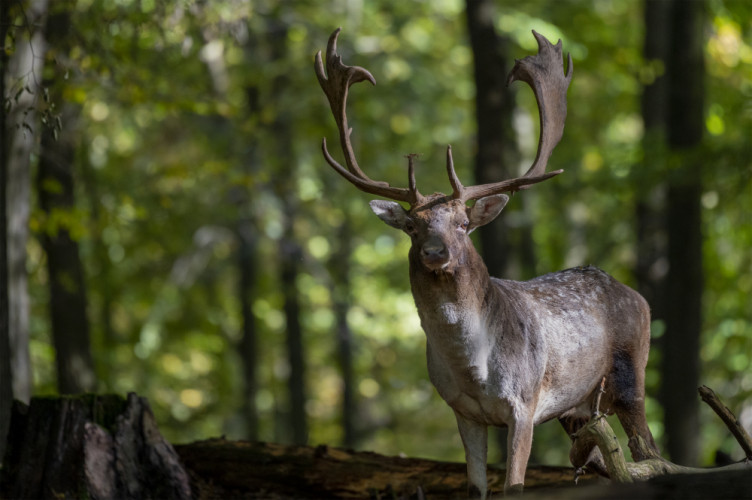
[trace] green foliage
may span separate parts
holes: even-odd
[[[82,106],[77,157],[79,180],[76,211],[44,219],[35,211],[31,228],[38,236],[65,225],[79,241],[85,264],[100,392],[137,392],[150,400],[162,430],[173,441],[186,441],[224,434],[232,438],[245,436],[241,414],[242,374],[237,347],[241,330],[235,228],[239,219],[251,219],[257,237],[255,314],[260,337],[258,406],[262,441],[288,441],[279,417],[286,412],[287,360],[284,345],[283,293],[279,286],[279,246],[287,217],[292,217],[294,236],[305,252],[297,287],[302,299],[311,443],[336,444],[340,439],[341,378],[337,366],[331,291],[325,262],[336,249],[336,231],[346,216],[353,227],[350,325],[353,330],[359,447],[389,453],[461,460],[462,448],[452,414],[428,382],[424,358],[425,342],[409,290],[406,257],[409,241],[371,216],[366,197],[336,176],[320,157],[320,138],[326,136],[336,157],[336,129],[312,69],[313,53],[324,48],[330,31],[341,25],[340,48],[346,63],[369,68],[379,84],[352,87],[349,106],[355,151],[369,177],[406,186],[406,153],[420,153],[417,178],[423,193],[449,189],[442,166],[446,143],[452,143],[459,176],[471,182],[474,83],[461,1],[426,2],[303,2],[83,0],[69,4],[75,28],[70,53],[51,52],[48,64],[65,61],[70,77],[58,83],[67,99]],[[530,28],[554,39],[561,37],[575,64],[566,132],[550,163],[566,173],[518,196],[530,199],[539,273],[591,262],[634,286],[635,243],[634,203],[644,188],[666,177],[667,171],[643,169],[643,131],[639,107],[641,86],[663,70],[641,57],[643,31],[639,1],[536,1],[501,5],[494,14],[496,28],[512,40],[516,58],[535,50]],[[752,133],[752,17],[746,2],[711,2],[712,21],[707,27],[708,102],[703,209],[706,288],[702,356],[703,380],[737,410],[752,405],[752,256],[752,154],[748,143]],[[29,244],[34,315],[32,348],[37,392],[54,388],[53,350],[47,333],[44,258],[37,242]],[[537,111],[529,88],[516,83],[520,111],[516,123],[527,162],[535,154]],[[560,429],[546,425],[536,436],[537,458],[547,463],[566,463],[567,440]],[[708,459],[715,448],[735,449],[713,416],[704,413],[703,448]],[[655,354],[648,369],[648,412],[655,435],[661,436],[661,409],[654,398],[660,382]],[[284,115],[291,123],[288,151],[279,147],[278,122]],[[286,57],[275,56],[284,42]]]

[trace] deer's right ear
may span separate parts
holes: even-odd
[[[383,221],[387,224],[403,231],[408,218],[407,213],[399,203],[393,201],[381,200],[372,200],[369,204],[373,212]]]
[[[498,194],[478,199],[469,211],[470,225],[468,232],[472,232],[473,230],[490,222],[498,216],[509,200],[508,196],[504,194]]]

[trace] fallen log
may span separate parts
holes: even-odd
[[[346,450],[323,445],[316,447],[211,439],[175,447],[191,476],[197,497],[209,499],[217,498],[304,498],[309,499],[414,498],[441,499],[465,498],[467,486],[465,463],[452,463],[416,458],[392,457],[369,452]],[[531,466],[526,473],[526,491],[574,486],[574,470],[570,467]],[[502,492],[505,477],[503,468],[491,466],[488,473],[490,491]],[[580,487],[604,481],[592,474],[579,478]]]
[[[466,498],[466,464],[441,462],[423,459],[384,456],[375,453],[346,450],[325,446],[313,447],[212,439],[175,447],[191,477],[194,494],[197,498],[209,500],[230,498],[237,499],[415,499],[437,500]],[[625,498],[686,499],[752,499],[752,474],[747,470],[709,470],[699,474],[693,473],[666,475],[627,484],[612,482],[591,474],[580,477],[577,485],[573,480],[574,468],[531,466],[526,471],[525,498],[533,500],[621,500]],[[504,469],[490,465],[488,473],[492,499],[502,498]]]

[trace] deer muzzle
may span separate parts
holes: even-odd
[[[430,238],[421,246],[420,255],[422,263],[430,270],[435,271],[445,268],[449,262],[449,253],[445,244],[439,238]]]

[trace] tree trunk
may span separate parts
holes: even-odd
[[[90,332],[93,339],[102,339],[97,355],[97,360],[100,366],[116,366],[116,354],[119,341],[113,323],[113,307],[117,300],[118,291],[113,278],[113,264],[109,254],[109,246],[103,237],[103,233],[105,218],[102,214],[100,191],[101,180],[95,168],[87,160],[78,163],[83,194],[89,209],[90,238],[93,249],[89,262],[92,266],[91,274],[98,279],[99,298],[96,309],[92,310],[92,297],[88,295],[89,307],[89,323],[92,327]],[[102,390],[111,390],[115,385],[115,379],[120,375],[112,370],[101,370],[99,381]],[[78,144],[77,151],[81,158],[88,158],[88,149],[86,145]]]
[[[649,303],[652,320],[665,319],[665,277],[667,269],[665,210],[665,192],[666,188],[662,174],[666,172],[665,140],[667,115],[666,104],[666,77],[660,73],[660,66],[665,67],[668,55],[669,13],[670,3],[662,0],[644,0],[645,37],[643,50],[644,62],[649,69],[651,81],[644,86],[641,104],[641,112],[644,126],[643,149],[643,163],[638,171],[634,189],[638,199],[636,204],[637,252],[635,275],[638,290]]]
[[[49,304],[51,328],[56,354],[58,389],[61,394],[71,394],[92,391],[96,385],[96,377],[90,350],[90,339],[84,271],[79,252],[78,244],[64,224],[54,227],[48,224],[47,230],[42,233],[42,245],[46,253],[50,295]],[[70,213],[74,208],[74,169],[78,118],[80,111],[78,105],[64,102],[62,87],[65,81],[61,70],[56,70],[54,79],[47,80],[52,98],[60,106],[63,126],[57,138],[53,126],[45,127],[42,132],[41,148],[37,178],[37,189],[40,205],[48,219],[48,223],[54,223],[55,213]],[[59,11],[51,18],[47,28],[47,40],[56,51],[64,53],[67,49],[66,40],[70,40],[70,16],[68,11]]]
[[[8,117],[7,184],[6,189],[9,238],[7,251],[9,278],[9,323],[12,355],[13,387],[15,398],[28,402],[32,388],[31,365],[29,351],[29,309],[28,282],[26,266],[26,247],[28,239],[31,198],[31,154],[38,140],[39,118],[42,89],[40,85],[47,44],[44,37],[48,6],[48,0],[33,0],[26,9],[24,17],[27,23],[16,32],[16,46],[9,67],[11,91],[24,89],[11,100],[11,109]]]
[[[341,421],[343,432],[342,445],[346,448],[356,448],[356,426],[357,410],[355,401],[353,359],[353,336],[347,318],[351,297],[350,268],[349,264],[352,251],[350,223],[346,213],[342,224],[338,227],[336,236],[337,248],[332,254],[328,265],[332,281],[330,286],[332,295],[333,309],[335,320],[337,352],[342,381]]]
[[[259,418],[256,400],[258,391],[258,329],[253,307],[257,292],[256,286],[259,264],[257,252],[258,232],[254,219],[252,197],[254,193],[246,185],[234,185],[229,191],[227,198],[237,216],[233,228],[237,246],[235,261],[238,270],[237,295],[240,306],[241,321],[240,338],[235,347],[240,360],[242,373],[242,400],[240,408],[245,438],[252,441],[259,440]],[[260,142],[253,133],[251,137],[241,137],[243,157],[236,167],[244,178],[252,179],[258,178],[258,171],[261,164],[258,151]],[[220,99],[227,99],[226,64],[221,58],[204,60],[213,83],[213,90]],[[254,85],[246,85],[245,92],[247,101],[246,118],[255,121],[260,119],[259,88]],[[245,41],[243,49],[247,57],[252,60],[254,51],[258,49],[259,40],[251,31]],[[206,28],[203,33],[205,42],[210,44],[218,34]],[[223,127],[232,128],[233,124],[225,116],[218,116],[214,118],[221,122]],[[193,14],[200,16],[204,13],[200,9]]]
[[[694,392],[699,383],[699,347],[702,318],[702,243],[700,198],[701,194],[701,160],[697,152],[702,140],[704,125],[703,111],[704,99],[703,25],[705,4],[701,1],[689,0],[674,0],[671,7],[670,57],[668,61],[668,127],[667,131],[672,163],[677,166],[669,174],[667,200],[668,256],[669,264],[666,307],[666,331],[663,344],[662,389],[668,452],[673,462],[694,466],[698,458],[699,406]]]
[[[243,367],[244,396],[243,401],[243,412],[246,422],[246,437],[253,442],[259,439],[259,423],[256,399],[258,385],[257,378],[257,362],[258,358],[257,345],[257,331],[255,318],[252,308],[255,291],[256,265],[256,252],[255,229],[250,220],[240,220],[237,225],[236,231],[239,243],[238,252],[238,265],[240,273],[239,292],[242,320],[242,336],[238,347]]]
[[[236,225],[236,234],[238,241],[239,294],[241,306],[242,326],[242,335],[238,347],[243,369],[244,400],[242,410],[246,423],[246,437],[253,442],[259,439],[259,416],[256,401],[258,390],[258,374],[259,344],[257,323],[253,310],[253,305],[257,292],[256,288],[257,276],[259,268],[257,250],[257,228],[254,223],[253,210],[250,193],[243,187],[238,187],[233,196],[239,216]],[[261,164],[258,151],[259,145],[257,139],[243,140],[248,152],[244,162],[240,167],[244,174],[252,178]],[[260,111],[259,90],[255,85],[248,85],[246,89],[248,116],[257,119]],[[250,55],[259,42],[253,37],[249,37],[244,48],[245,52]]]
[[[288,414],[292,443],[297,444],[307,444],[308,434],[306,411],[305,368],[300,299],[297,283],[302,257],[302,250],[296,239],[295,230],[295,222],[298,209],[292,119],[289,111],[283,111],[279,106],[276,110],[275,119],[270,127],[274,148],[274,156],[279,166],[279,173],[275,181],[275,191],[282,205],[281,212],[283,219],[283,232],[278,243],[280,262],[280,275],[279,282],[284,299],[283,310],[286,322],[286,346],[288,359],[289,373],[287,382],[289,398]],[[268,42],[272,59],[276,65],[287,58],[288,51],[287,42],[288,26],[282,22],[270,21]],[[270,102],[277,102],[291,91],[289,77],[281,71],[273,80],[272,84]],[[284,9],[287,5],[280,5],[279,9]]]
[[[283,309],[286,322],[286,342],[289,370],[288,382],[289,406],[289,419],[292,443],[297,444],[306,444],[308,439],[307,422],[305,408],[305,371],[302,338],[302,327],[300,319],[300,307],[299,292],[297,286],[297,278],[299,274],[299,263],[302,257],[302,252],[292,233],[292,221],[288,219],[289,227],[279,244],[281,264],[280,284],[282,288],[284,299]]]
[[[512,117],[514,106],[513,95],[506,85],[507,75],[510,69],[507,40],[496,34],[492,18],[493,4],[488,0],[466,0],[467,27],[474,60],[474,78],[476,89],[475,105],[477,128],[477,147],[475,159],[475,182],[480,183],[497,182],[513,176],[509,173],[514,170],[516,154]],[[509,249],[505,217],[499,217],[479,231],[481,253],[491,275],[500,277],[507,275]]]
[[[11,366],[11,341],[9,323],[9,310],[8,287],[9,283],[7,251],[9,238],[7,223],[6,205],[7,137],[7,119],[5,103],[6,93],[5,83],[8,66],[8,55],[6,50],[0,50],[0,94],[3,104],[0,110],[0,457],[4,456],[6,438],[10,422],[10,415],[13,398],[13,374]],[[5,48],[7,31],[10,21],[10,2],[0,2],[0,43]]]
[[[64,227],[59,227],[54,230],[48,230],[42,236],[42,244],[47,256],[48,279],[50,290],[49,306],[52,334],[56,352],[58,389],[62,395],[92,391],[97,383],[90,350],[89,324],[86,314],[87,303],[83,267],[79,254],[78,243],[72,238],[68,229]],[[58,211],[71,211],[74,207],[74,181],[73,168],[75,147],[74,140],[78,109],[67,103],[63,105],[64,127],[59,139],[55,139],[51,130],[45,129],[42,135],[42,151],[40,156],[37,183],[39,201],[42,209],[49,219]]]

